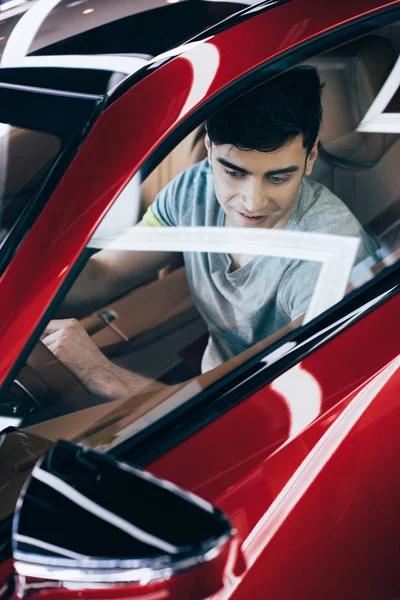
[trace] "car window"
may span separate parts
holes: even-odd
[[[225,129],[238,121],[234,110],[220,128],[217,113],[176,146],[144,182],[136,175],[118,198],[85,249],[92,256],[42,334],[42,343],[37,345],[9,391],[8,406],[2,405],[3,419],[13,418],[30,433],[50,439],[85,437],[86,443],[106,449],[142,430],[258,355],[268,364],[292,348],[291,333],[337,305],[399,260],[400,240],[396,167],[400,145],[396,99],[397,81],[385,90],[390,74],[398,72],[397,23],[322,53],[265,82],[293,93],[294,77],[318,77],[323,85],[322,96],[323,119],[317,140],[310,133],[309,148],[302,133],[281,144],[254,151],[245,142],[225,144]],[[89,359],[81,349],[89,344],[101,351]],[[72,354],[64,355],[60,339],[71,345]],[[249,91],[252,107],[260,89]],[[380,104],[369,112],[380,95]]]
[[[17,127],[11,127],[4,123],[0,125],[3,134],[0,140],[0,159],[2,165],[0,187],[0,244],[10,231],[38,188],[44,176],[48,171],[56,158],[61,147],[61,141],[54,135]]]
[[[74,141],[79,142],[79,137],[101,100],[101,96],[87,94],[54,92],[44,85],[42,89],[40,82],[35,86],[8,83],[4,82],[0,87],[0,256],[1,269],[5,267],[9,258],[26,232],[33,219],[33,212],[38,214],[39,206],[44,207],[46,192],[42,189],[58,160],[67,148],[73,150]],[[40,202],[35,202],[40,197]]]

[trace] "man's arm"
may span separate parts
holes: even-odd
[[[69,368],[89,391],[108,400],[114,400],[132,396],[144,391],[156,391],[165,387],[164,385],[121,368],[109,361],[93,342],[78,321],[74,319],[50,321],[45,331],[43,342],[63,364]]]
[[[66,297],[62,306],[58,313],[59,317],[76,316],[81,316],[104,305],[147,280],[156,272],[172,261],[175,253],[163,252],[144,252],[122,251],[104,249],[95,254],[89,261]],[[137,226],[143,226],[140,222]]]

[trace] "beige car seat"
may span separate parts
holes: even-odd
[[[396,61],[396,54],[389,39],[375,35],[368,35],[307,62],[318,69],[321,79],[325,84],[323,95],[323,123],[320,134],[320,153],[311,178],[324,184],[344,201],[365,228],[378,238],[389,251],[397,249],[400,245],[400,174],[398,166],[400,162],[400,140],[397,135],[380,133],[358,133],[357,127],[381,89]]]
[[[317,68],[324,83],[323,104],[324,116],[320,136],[320,154],[314,169],[312,178],[323,183],[344,201],[365,228],[375,235],[388,250],[396,250],[400,245],[400,172],[398,168],[400,161],[400,139],[396,135],[380,133],[357,133],[357,127],[381,89],[396,60],[396,53],[389,39],[376,35],[368,35],[321,55],[307,62]],[[181,142],[152,173],[142,185],[143,213],[154,200],[160,190],[181,171],[205,157],[204,128],[200,127]]]
[[[158,193],[177,175],[182,171],[194,164],[204,159],[206,155],[206,150],[204,144],[204,125],[195,130],[170,152],[167,156],[154,170],[142,184],[141,197],[143,214],[154,201]]]

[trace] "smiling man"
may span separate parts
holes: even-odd
[[[357,262],[374,253],[376,246],[341,200],[324,186],[309,179],[318,153],[318,134],[321,122],[321,84],[316,70],[310,67],[300,67],[287,72],[256,88],[222,109],[207,121],[205,142],[208,157],[179,175],[163,189],[145,215],[141,226],[210,226],[270,228],[305,231],[358,237],[360,241]],[[202,362],[202,371],[207,371],[241,352],[304,314],[312,296],[321,266],[317,263],[274,257],[191,252],[184,255],[187,276],[194,301],[208,326],[209,340]],[[102,356],[76,321],[53,321],[48,326],[46,344],[81,380],[89,389],[110,399],[132,394],[144,384],[137,376],[115,366]],[[105,294],[113,290],[115,296],[130,288],[135,277],[157,263],[159,267],[169,259],[168,255],[129,253],[124,254],[102,251],[93,257],[84,272],[75,295],[75,304],[85,295],[96,299],[99,306],[107,299]]]
[[[252,227],[307,231],[360,237],[360,245],[357,260],[361,260],[374,252],[376,245],[363,230],[354,216],[341,201],[324,186],[309,180],[318,152],[318,134],[322,118],[321,84],[316,70],[310,67],[299,67],[279,76],[249,92],[214,115],[207,121],[205,142],[208,155],[204,161],[189,168],[163,189],[143,219],[146,225]],[[246,349],[305,313],[314,290],[320,267],[317,263],[262,256],[186,253],[185,262],[190,288],[197,307],[208,325],[210,339],[202,361],[202,370],[206,371]]]

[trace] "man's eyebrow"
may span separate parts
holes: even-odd
[[[286,167],[281,169],[271,170],[265,173],[266,176],[272,176],[280,174],[291,173],[299,171],[299,167],[295,165],[291,165],[293,166]]]
[[[218,157],[217,156],[217,161],[224,166],[237,171],[244,174],[251,174],[248,170],[238,166],[222,158]]]
[[[277,175],[281,174],[292,173],[299,171],[299,166],[294,165],[283,168],[267,171],[264,175],[268,177]],[[217,161],[221,164],[226,167],[247,175],[251,175],[252,173],[246,169],[232,163],[223,158],[217,157]]]

